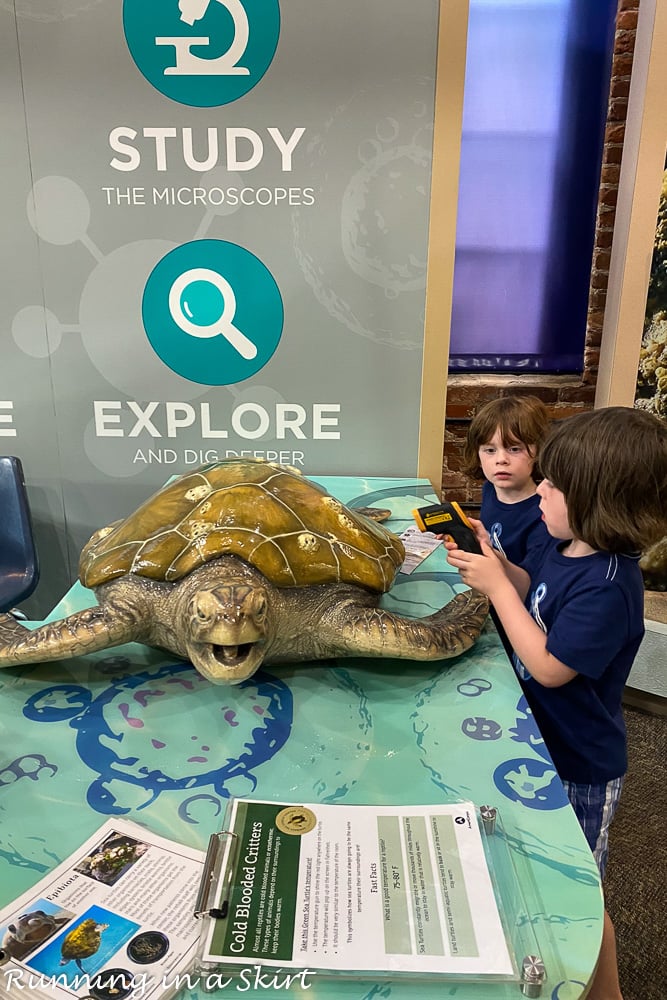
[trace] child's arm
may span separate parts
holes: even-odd
[[[523,603],[530,582],[528,574],[520,568],[502,559],[487,543],[482,542],[482,556],[466,552],[447,544],[449,563],[457,568],[464,583],[488,596],[497,613],[515,652],[533,678],[546,687],[559,687],[576,677],[576,672],[551,655],[546,648],[546,635],[533,619]]]

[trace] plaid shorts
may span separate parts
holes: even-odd
[[[563,786],[599,868],[601,878],[604,877],[607,861],[609,828],[618,804],[623,782],[623,776],[605,783],[597,784],[580,784],[563,780]]]

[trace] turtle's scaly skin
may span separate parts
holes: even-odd
[[[100,605],[29,631],[9,616],[0,616],[0,667],[80,656],[135,640],[162,648],[191,661],[204,677],[217,684],[236,684],[250,677],[262,663],[292,662],[346,656],[435,660],[455,657],[472,646],[481,631],[489,608],[486,598],[471,590],[457,595],[448,605],[424,619],[408,619],[377,607],[380,593],[390,589],[405,552],[397,536],[327,494],[324,490],[287,468],[243,459],[207,466],[170,483],[126,519],[96,533],[82,551],[80,574],[83,584],[94,587]]]
[[[389,589],[404,558],[404,546],[397,536],[345,506],[313,482],[285,468],[266,463],[235,460],[208,465],[165,486],[126,519],[96,533],[82,550],[79,577],[84,586],[95,587],[129,572],[156,580],[174,582],[221,554],[237,555],[257,568],[276,586],[287,587],[337,582],[357,584],[381,593]]]

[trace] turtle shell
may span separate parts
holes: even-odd
[[[80,581],[91,588],[129,573],[161,581],[177,581],[209,561],[228,553],[240,557],[261,571],[276,586],[289,587],[338,582],[356,584],[377,592],[388,591],[405,556],[402,540],[378,523],[352,510],[296,471],[268,462],[245,459],[230,459],[199,468],[167,484],[127,518],[95,534],[83,549],[80,561]]]

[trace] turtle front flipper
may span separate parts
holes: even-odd
[[[46,624],[32,630],[26,628],[10,615],[0,615],[0,667],[17,666],[32,663],[66,659],[90,653],[137,639],[138,630],[134,615],[118,614],[117,610],[110,612],[110,608],[94,607],[77,612],[62,620]]]
[[[443,608],[429,616],[419,619],[410,619],[382,609],[347,604],[340,621],[327,623],[337,627],[331,643],[338,647],[341,655],[354,655],[364,657],[400,658],[426,661],[456,657],[473,646],[480,634],[489,611],[488,599],[477,591],[469,590],[459,594]]]
[[[358,514],[362,514],[366,517],[379,523],[381,523],[389,519],[392,515],[392,511],[386,508],[368,507],[353,507],[354,512]]]

